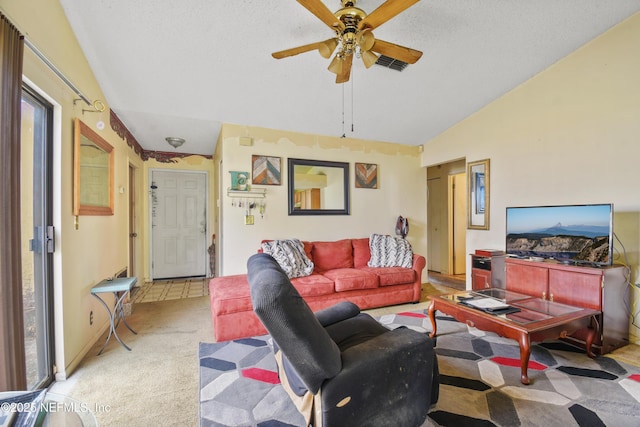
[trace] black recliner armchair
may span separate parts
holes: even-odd
[[[437,402],[439,391],[438,367],[433,340],[426,335],[407,328],[390,330],[349,302],[343,302],[314,314],[277,263],[270,255],[259,253],[248,259],[248,278],[254,310],[273,339],[281,383],[309,424],[316,426],[418,426],[423,423],[432,404]]]

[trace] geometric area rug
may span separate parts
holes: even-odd
[[[431,409],[423,426],[563,426],[640,426],[640,368],[603,356],[590,359],[584,351],[560,341],[552,341],[532,345],[528,372],[531,385],[525,386],[520,381],[519,348],[517,342],[470,327],[447,316],[437,316],[438,332],[436,347],[440,373],[440,387],[439,402]],[[269,335],[217,343],[199,343],[200,385],[200,427],[254,426],[267,427],[304,426],[304,422],[280,384]],[[426,333],[432,330],[426,309],[383,316],[377,319],[391,329],[404,326]]]

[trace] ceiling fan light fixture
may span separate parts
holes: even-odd
[[[335,34],[334,38],[272,53],[274,59],[280,59],[315,50],[322,56],[327,59],[337,50],[328,67],[329,71],[336,74],[336,83],[343,83],[349,80],[354,55],[362,59],[367,69],[379,61],[378,55],[392,57],[413,64],[421,58],[422,52],[410,48],[376,39],[373,34],[374,30],[416,3],[420,0],[386,0],[369,14],[356,6],[357,0],[341,0],[342,8],[335,12],[329,10],[322,0],[298,0],[298,2],[330,28]]]
[[[375,64],[378,59],[378,56],[374,53],[370,51],[366,50],[368,51],[361,51],[361,56],[364,64],[366,68],[370,68],[371,66]]]
[[[174,137],[166,137],[165,139],[168,143],[170,145],[177,149],[177,148],[181,146],[185,143],[185,139],[184,138]]]
[[[344,59],[338,54],[336,54],[330,64],[328,68],[328,70],[335,74],[339,74],[342,70]]]
[[[375,42],[375,38],[371,30],[366,29],[359,32],[357,36],[357,42],[361,50],[366,51],[370,51],[373,46]]]
[[[338,45],[338,41],[335,37],[331,39],[325,40],[318,49],[319,52],[321,56],[327,59],[331,57],[332,54]]]

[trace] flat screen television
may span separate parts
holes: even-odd
[[[584,205],[515,207],[506,207],[506,254],[513,256],[536,259],[553,259],[569,264],[604,266],[612,264],[613,236],[613,204],[590,204]]]

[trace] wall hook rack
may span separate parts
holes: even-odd
[[[266,189],[262,188],[246,190],[234,190],[228,187],[227,192],[228,197],[240,198],[266,198]]]

